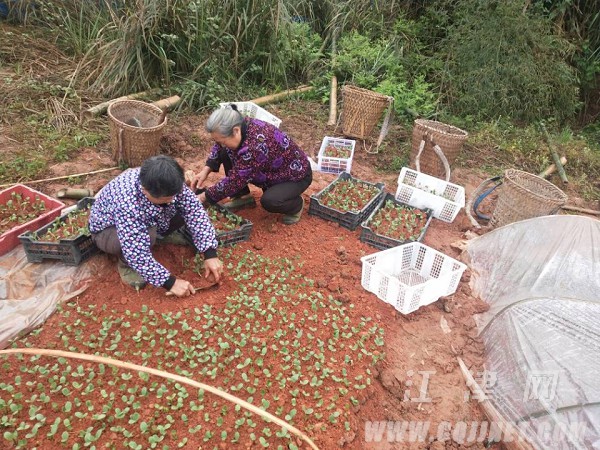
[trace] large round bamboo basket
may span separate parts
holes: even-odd
[[[167,122],[160,108],[142,101],[132,100],[123,100],[112,103],[108,108],[112,153],[113,158],[118,162],[123,162],[132,167],[140,166],[144,160],[159,153],[160,140],[162,135],[162,131]]]
[[[388,105],[390,101],[387,96],[365,89],[350,85],[345,85],[342,90],[343,100],[342,115],[341,115],[343,134],[349,137],[355,137],[361,139],[365,139],[370,136],[374,128],[382,117],[382,114]]]
[[[423,119],[417,119],[414,123],[412,138],[411,167],[416,168],[415,160],[419,150],[422,140],[425,139],[425,145],[423,150],[419,159],[421,172],[440,178],[445,177],[445,169],[442,162],[435,152],[433,148],[436,144],[440,147],[450,166],[451,166],[460,152],[464,143],[468,136],[467,132],[459,128],[436,121]]]
[[[498,227],[518,221],[541,216],[554,214],[567,202],[567,195],[557,187],[548,181],[538,176],[515,169],[510,169],[505,172],[502,184],[498,189],[497,202],[490,223],[494,227]]]

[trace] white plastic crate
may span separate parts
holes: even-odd
[[[220,103],[221,108],[225,107],[233,103],[237,106],[238,110],[242,115],[257,119],[268,123],[272,124],[278,128],[282,121],[278,118],[261,107],[252,102],[229,102],[225,103]]]
[[[395,197],[398,200],[411,206],[421,209],[431,209],[434,217],[440,220],[451,223],[454,220],[461,208],[465,206],[465,191],[463,187],[405,167],[401,171],[398,180],[398,188]]]
[[[356,140],[343,139],[325,136],[322,142],[318,156],[318,170],[322,172],[333,173],[340,174],[338,173],[345,172],[350,173],[351,169],[355,146]],[[350,149],[350,156],[346,158],[341,158],[329,156],[325,156],[325,152],[329,145],[341,149]]]
[[[407,315],[420,307],[434,302],[440,298],[454,293],[465,269],[465,265],[419,242],[414,242],[395,247],[370,255],[362,257],[362,287],[396,308],[400,312]]]

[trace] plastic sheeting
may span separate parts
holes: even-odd
[[[34,329],[43,323],[52,313],[58,304],[79,294],[87,288],[98,263],[98,258],[93,258],[84,264],[77,267],[68,266],[58,261],[48,260],[38,264],[28,263],[22,245],[0,257],[0,349],[5,348],[11,340]]]
[[[472,273],[471,282],[472,292],[491,305],[489,311],[475,317],[486,350],[486,371],[478,381],[490,403],[506,422],[518,427],[529,443],[538,448],[567,449],[600,448],[600,221],[582,216],[548,216],[510,224],[470,241],[466,249]]]

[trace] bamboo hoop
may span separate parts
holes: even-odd
[[[193,387],[207,391],[239,406],[279,425],[303,440],[314,450],[320,450],[309,437],[298,429],[272,414],[230,394],[212,386],[202,383],[180,375],[174,374],[164,371],[106,357],[75,352],[35,348],[16,348],[10,349],[0,350],[0,354],[26,354],[70,358],[111,365],[135,371],[139,371],[181,383],[189,385]]]
[[[84,176],[86,176],[101,173],[121,169],[117,166],[114,167],[96,170],[94,171],[81,173],[68,175],[28,181],[23,182],[26,184],[35,184],[49,181],[53,181]],[[9,183],[7,184],[0,185],[0,189],[1,188],[12,186],[19,183]]]

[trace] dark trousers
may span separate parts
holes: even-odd
[[[272,213],[289,214],[297,214],[302,208],[302,200],[300,196],[312,183],[312,173],[311,168],[305,178],[299,181],[293,182],[285,182],[272,186],[267,189],[263,189],[263,195],[261,199],[261,204],[264,209]],[[226,176],[228,175],[233,166],[232,162],[228,155],[226,150],[221,149],[219,153],[219,161],[223,165]],[[250,194],[251,193],[247,185],[231,197],[234,198]]]
[[[270,187],[264,191],[260,201],[264,209],[270,212],[290,215],[298,213],[302,208],[303,204],[301,194],[309,187],[312,182],[312,172],[309,168],[309,172],[305,178],[296,182],[284,182]]]
[[[91,236],[93,241],[100,250],[108,254],[122,256],[121,244],[118,238],[116,227],[112,226],[97,233],[92,233]],[[177,214],[171,220],[169,228],[165,234],[165,236],[170,234],[183,226],[185,222],[181,215]],[[151,247],[155,244],[157,237],[157,231],[156,227],[149,227],[148,230],[151,242]]]

